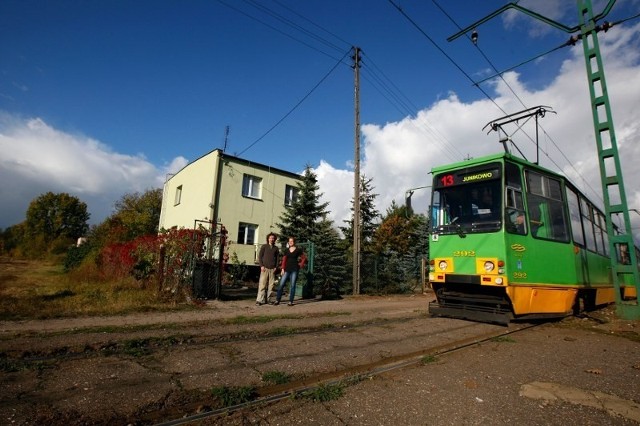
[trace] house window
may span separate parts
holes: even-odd
[[[286,206],[290,206],[297,200],[299,191],[298,188],[289,185],[285,185],[285,192],[284,203]]]
[[[261,183],[262,179],[258,177],[250,175],[244,174],[243,179],[242,196],[260,199],[261,197]]]
[[[181,201],[182,191],[182,185],[181,185],[176,188],[176,190],[174,204],[175,205],[179,205]]]
[[[257,236],[257,230],[258,226],[254,224],[244,223],[241,222],[239,225],[237,244],[255,244]]]

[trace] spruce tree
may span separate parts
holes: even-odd
[[[286,244],[289,237],[294,237],[298,243],[303,243],[307,241],[313,241],[317,239],[318,229],[318,223],[326,217],[328,213],[327,209],[328,203],[321,203],[320,200],[319,186],[317,182],[317,178],[310,165],[307,165],[304,172],[301,182],[298,183],[298,193],[296,197],[280,218],[280,223],[278,224],[280,231],[279,239],[282,245]]]
[[[376,268],[376,258],[371,252],[373,238],[377,228],[380,214],[375,207],[375,200],[379,194],[373,193],[372,178],[368,179],[363,175],[360,179],[360,187],[361,243],[361,262],[360,266],[361,276],[361,290],[367,287],[377,286]],[[342,246],[347,260],[353,266],[353,228],[354,198],[351,198],[351,210],[352,214],[351,219],[343,221],[348,225],[340,228],[345,238],[342,242]],[[347,280],[353,281],[352,274],[353,268],[349,268],[347,272]]]
[[[367,251],[377,228],[380,217],[380,213],[375,207],[375,200],[379,194],[373,193],[372,178],[367,179],[363,174],[360,179],[360,200],[361,228],[361,238],[363,251]],[[353,225],[354,197],[351,200],[351,206],[352,218],[343,222],[348,225],[340,228],[347,242],[350,242],[349,247],[353,245]]]
[[[328,212],[326,209],[329,203],[321,203],[317,177],[309,165],[307,165],[301,181],[298,185],[298,193],[296,197],[280,218],[279,226],[280,230],[279,242],[284,246],[289,237],[294,237],[297,243],[306,248],[307,241],[312,243],[314,247],[313,271],[313,276],[305,274],[300,274],[300,285],[305,285],[310,279],[314,280],[314,294],[323,293],[326,287],[341,285],[344,280],[344,266],[346,261],[337,247],[339,243],[337,233],[333,228],[333,222],[327,219]]]
[[[340,238],[338,232],[333,226],[333,222],[327,219],[318,222],[318,239],[316,243],[316,256],[314,260],[314,284],[318,293],[322,294],[323,298],[335,297],[339,297],[344,290],[344,285],[347,281],[348,276],[347,272],[346,257],[343,250],[340,247]]]

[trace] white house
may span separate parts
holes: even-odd
[[[283,212],[297,195],[300,175],[228,155],[220,149],[216,149],[190,163],[177,173],[170,176],[165,180],[159,229],[177,228],[194,229],[201,225],[207,226],[213,217],[216,224],[223,224],[228,231],[229,253],[236,253],[240,262],[245,261],[247,265],[255,265],[259,248],[265,241],[266,235],[271,232],[279,233],[277,225]]]

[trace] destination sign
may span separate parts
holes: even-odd
[[[445,187],[473,183],[501,178],[501,169],[498,164],[493,167],[487,170],[486,166],[481,168],[475,168],[471,169],[467,168],[451,172],[448,172],[437,175],[434,180],[434,188]]]

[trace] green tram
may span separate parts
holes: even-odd
[[[434,168],[431,207],[431,233],[429,249],[429,283],[437,299],[429,304],[429,313],[435,315],[506,324],[513,319],[528,319],[566,316],[583,309],[614,302],[615,296],[610,267],[609,245],[605,217],[577,188],[560,175],[507,152]],[[636,297],[634,285],[621,287],[623,299]],[[625,247],[617,247],[619,262],[625,262]]]

